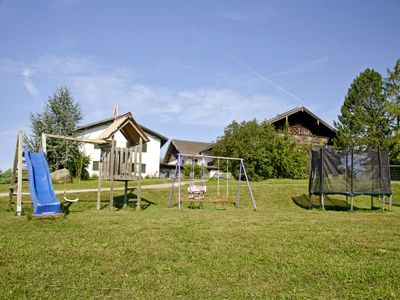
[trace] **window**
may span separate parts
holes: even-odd
[[[100,145],[98,144],[94,144],[94,149],[100,149]]]
[[[93,161],[92,171],[99,171],[99,161]]]
[[[142,152],[147,152],[147,143],[143,143],[142,146]]]

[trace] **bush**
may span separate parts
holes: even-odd
[[[12,174],[11,169],[9,169],[3,172],[0,169],[0,184],[10,184],[11,182],[11,178]]]
[[[184,176],[188,178],[190,177],[191,167],[191,161],[192,160],[188,161],[183,165],[183,172]],[[200,175],[201,167],[198,163],[194,163],[194,178],[200,178]]]

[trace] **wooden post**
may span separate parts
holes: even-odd
[[[140,210],[141,194],[141,182],[142,156],[142,151],[143,141],[141,137],[140,136],[139,143],[139,158],[138,182],[137,200],[136,205],[136,209],[139,210]]]
[[[103,162],[102,152],[101,154],[99,164],[99,169],[98,182],[97,199],[97,208],[96,206],[97,211],[99,211],[101,207],[101,189],[102,171],[102,160]]]
[[[47,146],[46,135],[47,134],[43,133],[41,135],[41,141],[42,149],[45,154],[47,153]]]
[[[181,208],[181,154],[178,154],[178,185],[178,210],[182,209]]]
[[[10,210],[12,209],[12,205],[14,193],[15,186],[17,178],[17,171],[19,144],[19,134],[18,132],[17,138],[13,164],[11,180],[9,190],[8,210]]]
[[[20,130],[18,134],[18,160],[17,167],[18,171],[17,186],[17,204],[16,211],[18,216],[21,215],[22,209],[22,150],[22,136],[23,134],[21,130]]]
[[[138,148],[136,145],[134,153],[133,173],[134,175],[134,180],[138,179],[137,178],[137,158],[138,152]]]
[[[113,210],[113,202],[114,176],[114,168],[115,152],[116,142],[114,139],[114,134],[112,137],[112,141],[110,157],[110,168],[109,172],[110,176],[110,210]]]
[[[126,179],[124,182],[124,207],[126,207],[127,206],[128,194],[127,195],[128,187],[128,182]]]

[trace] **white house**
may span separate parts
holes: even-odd
[[[192,159],[190,155],[210,155],[213,147],[215,143],[180,140],[173,139],[170,143],[164,157],[163,162],[161,165],[161,177],[170,177],[174,176],[175,168],[178,158],[178,154],[185,154],[189,156],[181,157],[181,165],[186,163],[190,163]],[[209,170],[209,176],[213,177],[217,170],[213,159],[206,157],[203,162],[207,167],[208,172]],[[201,164],[201,158],[197,157],[194,159],[194,163]]]
[[[110,126],[119,118],[130,117],[137,127],[138,125],[148,138],[148,142],[143,144],[142,151],[142,177],[159,177],[160,173],[160,148],[169,140],[166,137],[142,125],[138,124],[134,121],[131,112],[123,115],[106,119],[78,127],[79,136],[93,139],[97,139],[102,136],[106,132],[110,130]],[[99,173],[99,163],[101,150],[98,145],[88,144],[83,144],[82,149],[86,155],[90,157],[90,163],[88,167],[89,176],[98,175]],[[119,131],[115,132],[114,137],[117,147],[127,147],[131,146],[124,134],[120,129]]]

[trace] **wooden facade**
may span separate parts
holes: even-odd
[[[266,122],[275,127],[276,130],[281,131],[287,129],[294,139],[302,143],[309,143],[316,146],[323,146],[332,144],[332,140],[335,136],[335,129],[318,117],[306,108],[304,107],[298,107],[266,121]]]

